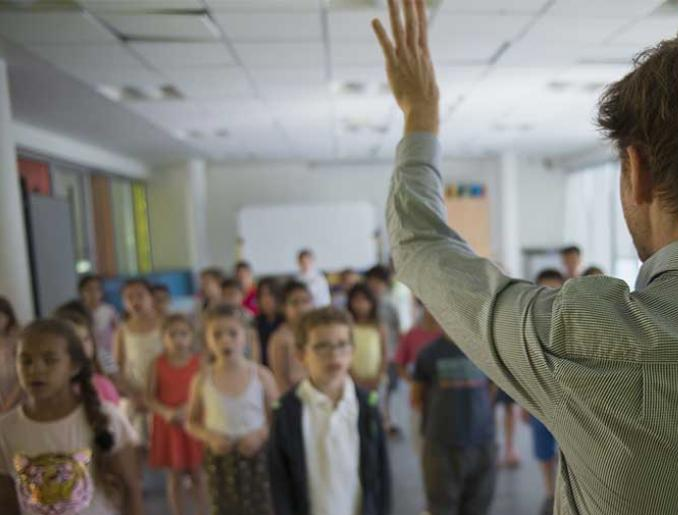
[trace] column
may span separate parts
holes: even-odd
[[[20,185],[17,172],[17,159],[13,133],[8,76],[6,62],[0,58],[0,295],[7,297],[13,305],[20,320],[25,323],[29,321],[34,315],[30,272],[25,225],[23,213]]]
[[[500,161],[500,200],[501,226],[501,263],[509,276],[523,276],[519,219],[518,176],[518,160],[516,154],[508,153],[502,155]]]

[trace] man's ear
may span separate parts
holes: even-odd
[[[635,145],[630,145],[626,147],[627,169],[628,177],[631,190],[631,197],[636,205],[649,204],[653,199],[653,184],[652,175],[640,150]]]

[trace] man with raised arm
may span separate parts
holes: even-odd
[[[507,277],[490,262],[477,256],[456,232],[448,227],[440,173],[439,118],[439,94],[427,41],[427,23],[424,0],[389,0],[393,41],[377,19],[372,23],[384,52],[390,84],[405,119],[405,135],[399,146],[387,211],[387,221],[396,269],[400,279],[422,299],[455,343],[501,388],[523,405],[553,432],[560,444],[560,461],[554,513],[561,515],[673,515],[678,513],[678,98],[678,39],[665,41],[640,55],[632,72],[608,88],[600,103],[599,124],[618,147],[621,163],[621,196],[625,217],[643,265],[633,293],[623,281],[608,277],[571,279],[560,289],[548,289]]]

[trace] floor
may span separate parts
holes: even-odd
[[[536,463],[532,457],[531,444],[531,434],[528,427],[519,420],[516,440],[522,459],[521,467],[513,470],[501,469],[492,509],[490,515],[539,515],[543,498],[542,483]],[[418,462],[409,437],[409,417],[406,406],[406,392],[401,391],[397,398],[395,418],[404,430],[405,434],[403,438],[392,441],[390,445],[394,484],[394,515],[419,515],[426,509]],[[145,502],[148,515],[166,515],[168,511],[164,496],[163,478],[158,474],[148,474],[145,480]],[[502,414],[498,413],[498,428],[501,424]]]

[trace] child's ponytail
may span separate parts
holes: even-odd
[[[94,445],[98,451],[108,452],[114,447],[114,438],[109,429],[109,417],[103,410],[99,396],[92,382],[92,369],[91,364],[89,361],[74,378],[79,387],[82,402],[86,417],[94,435]]]

